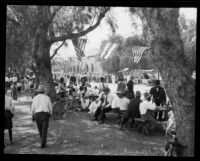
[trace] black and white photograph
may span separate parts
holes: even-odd
[[[3,154],[37,154],[60,155],[119,156],[152,156],[175,157],[194,157],[195,149],[195,104],[196,68],[197,7],[156,7],[127,6],[97,5],[35,5],[7,4],[6,8],[5,79],[4,134]]]

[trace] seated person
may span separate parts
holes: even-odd
[[[101,122],[99,123],[104,123],[105,118],[105,116],[106,118],[105,113],[112,111],[111,105],[112,105],[113,98],[114,98],[113,94],[110,93],[110,89],[108,87],[104,87],[103,90],[105,97],[104,101],[100,108],[97,109],[95,113],[95,119],[93,120],[98,120],[99,115],[100,116],[100,120]]]
[[[140,98],[141,98],[141,94],[140,91],[136,91],[136,98],[131,99],[131,100],[128,106],[127,113],[127,114],[123,116],[120,126],[120,130],[124,124],[131,118],[132,119],[131,124],[131,126],[134,122],[134,118],[140,118],[140,115],[139,106],[142,101]]]
[[[144,95],[144,100],[141,102],[139,107],[141,119],[154,122],[157,122],[155,118],[155,113],[156,112],[152,111],[156,109],[156,105],[152,100],[152,95],[147,92],[145,92]]]
[[[81,98],[81,105],[83,110],[87,110],[89,106],[90,101],[89,96],[87,91],[87,87],[83,87],[83,91],[81,91],[80,100]]]
[[[104,92],[101,92],[98,97],[99,98],[95,98],[95,96],[91,101],[91,105],[90,103],[89,110],[91,110],[87,113],[92,115],[94,114],[95,114],[95,113],[98,107],[99,109],[102,103],[103,103],[104,97]]]
[[[87,89],[87,94],[88,96],[92,94],[93,92],[92,86],[91,85],[87,83],[86,85]]]
[[[95,86],[93,92],[94,95],[98,96],[99,94],[99,90],[97,86]]]
[[[120,124],[121,122],[121,121],[123,117],[127,112],[128,106],[130,102],[130,99],[128,98],[127,97],[129,93],[128,92],[127,90],[124,94],[123,92],[119,97],[120,97],[120,102],[119,107],[121,119],[120,120]]]
[[[98,88],[100,92],[102,92],[104,87],[108,87],[108,86],[105,82],[105,78],[104,77],[100,77],[100,82]]]
[[[64,98],[65,96],[65,86],[64,79],[60,79],[60,82],[58,86],[58,92],[61,98]]]

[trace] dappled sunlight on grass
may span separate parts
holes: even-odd
[[[25,103],[25,105],[16,106],[16,111],[15,115],[13,119],[13,137],[14,145],[9,145],[8,133],[6,130],[4,141],[6,146],[5,153],[16,154],[64,154],[71,155],[69,154],[82,155],[148,155],[146,156],[155,155],[162,155],[161,148],[166,137],[161,135],[155,136],[146,136],[137,132],[128,130],[119,130],[119,125],[116,124],[118,117],[115,113],[109,115],[104,124],[98,124],[98,122],[89,120],[86,113],[82,112],[75,112],[70,114],[66,119],[60,120],[54,120],[51,118],[50,120],[47,139],[47,148],[43,149],[40,149],[40,139],[36,124],[35,122],[32,122],[32,118],[30,110],[30,106]]]

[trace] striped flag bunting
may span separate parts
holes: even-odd
[[[84,51],[87,40],[88,39],[84,39],[82,38],[80,39],[79,40],[79,44],[78,45],[81,50]]]
[[[116,47],[118,45],[116,43],[112,44],[114,43],[110,43],[106,44],[106,45],[101,55],[101,58],[108,59],[108,58]]]
[[[134,62],[137,63],[140,61],[145,50],[149,49],[149,47],[135,46],[132,48],[132,50],[134,57]]]
[[[81,61],[84,56],[85,56],[84,51],[87,40],[88,39],[84,39],[74,38],[76,39],[72,39],[72,41],[76,54],[79,61]]]

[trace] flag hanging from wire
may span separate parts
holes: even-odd
[[[137,63],[140,61],[145,50],[149,49],[149,47],[135,46],[132,48],[132,50],[134,58],[134,62]]]
[[[87,40],[87,39],[74,38],[73,40],[72,38],[72,41],[76,54],[79,61],[81,61],[84,56],[85,56],[84,51]]]
[[[115,43],[110,43],[106,44],[106,46],[104,48],[103,52],[101,54],[101,58],[108,59],[109,56],[110,58],[110,56],[115,48],[116,48],[117,44]]]

